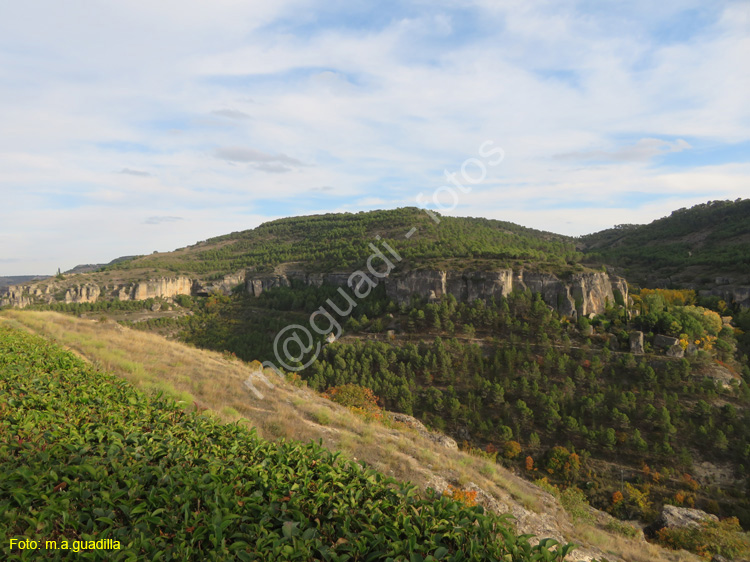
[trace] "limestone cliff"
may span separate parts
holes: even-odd
[[[220,281],[206,282],[195,280],[192,283],[192,294],[200,296],[206,296],[213,293],[220,293],[226,295],[230,295],[235,288],[239,286],[244,286],[246,281],[246,271],[241,271],[236,273],[225,275]]]
[[[624,279],[599,272],[574,274],[568,281],[551,274],[531,272],[523,270],[515,271],[509,269],[492,272],[417,271],[398,277],[389,277],[384,281],[388,296],[399,302],[406,302],[414,295],[434,300],[451,293],[458,301],[469,302],[479,299],[499,298],[516,290],[538,292],[547,304],[566,316],[597,314],[603,312],[607,305],[627,302],[627,284]]]
[[[124,301],[137,300],[145,300],[151,298],[162,298],[169,299],[181,294],[189,295],[194,293],[194,281],[186,277],[165,278],[156,279],[124,284],[99,285],[91,282],[86,283],[72,284],[68,282],[49,279],[42,282],[19,286],[10,287],[4,294],[0,295],[0,306],[8,306],[23,308],[35,303],[46,304],[55,302],[76,303],[93,303],[99,300],[111,300],[116,299]]]
[[[471,302],[477,299],[487,300],[506,296],[515,290],[530,290],[541,295],[544,301],[563,315],[570,316],[596,314],[603,312],[607,306],[627,302],[628,290],[626,281],[619,277],[600,272],[574,274],[569,280],[563,280],[551,274],[506,269],[497,271],[464,272],[439,270],[428,270],[414,271],[399,275],[392,275],[384,279],[385,289],[388,296],[400,303],[408,302],[412,296],[436,300],[451,293],[458,301]],[[247,275],[246,290],[257,298],[264,290],[282,286],[290,286],[292,279],[310,285],[319,285],[324,282],[341,286],[348,285],[349,276],[343,273],[321,274],[307,274],[300,272],[288,272],[284,274]]]
[[[151,298],[171,298],[180,295],[188,295],[192,294],[194,281],[186,277],[177,277],[175,278],[164,278],[135,283],[131,290],[130,298],[120,300],[145,300]]]
[[[32,303],[32,298],[25,289],[25,286],[9,286],[0,297],[0,306],[12,306],[20,308],[24,308]]]
[[[699,290],[699,296],[717,296],[726,302],[736,304],[742,308],[750,308],[750,287],[744,286],[724,285],[705,290]]]
[[[85,284],[83,285],[76,285],[71,287],[66,291],[64,299],[66,303],[89,303],[96,302],[101,293],[100,287],[94,284]]]
[[[503,297],[515,290],[528,290],[540,294],[545,302],[563,315],[571,316],[602,313],[607,305],[627,302],[627,285],[624,279],[600,272],[578,273],[565,280],[551,274],[504,269],[497,271],[483,271],[469,272],[438,270],[421,270],[392,275],[383,279],[387,295],[399,303],[407,302],[414,296],[435,300],[451,293],[458,301],[469,302]],[[319,286],[325,283],[341,286],[347,285],[351,276],[347,273],[309,273],[291,270],[282,273],[264,274],[243,271],[228,275],[216,281],[201,281],[183,276],[159,278],[123,284],[98,284],[90,282],[76,284],[52,279],[30,284],[10,287],[0,298],[0,306],[26,307],[34,303],[64,302],[69,303],[92,303],[102,299],[127,301],[154,298],[170,299],[180,295],[206,295],[216,292],[228,294],[236,287],[244,284],[245,290],[256,297],[266,290],[278,287],[289,287],[294,280],[306,285]]]
[[[252,274],[248,273],[246,280],[246,290],[252,295],[258,297],[263,291],[279,287],[290,287],[293,280],[304,284],[318,287],[325,283],[341,286],[345,286],[348,282],[349,274],[343,273],[308,273],[301,271],[288,271],[285,273],[263,274]]]

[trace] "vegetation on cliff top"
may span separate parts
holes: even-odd
[[[439,225],[425,212],[416,208],[402,208],[396,210],[330,214],[285,218],[265,223],[254,229],[213,238],[176,252],[148,256],[106,267],[107,271],[148,268],[205,276],[219,276],[249,268],[259,271],[270,271],[282,264],[291,264],[297,269],[317,272],[352,271],[363,268],[367,259],[373,252],[368,243],[376,243],[380,247],[387,242],[403,259],[401,266],[416,267],[420,266],[489,269],[524,265],[560,272],[580,262],[581,256],[571,238],[527,228],[507,222],[478,218],[440,217]],[[409,239],[405,237],[412,228],[417,229]]]

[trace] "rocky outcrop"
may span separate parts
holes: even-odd
[[[629,338],[630,348],[630,353],[637,355],[644,355],[644,333],[640,331],[636,331],[631,333]]]
[[[602,313],[608,305],[627,302],[627,284],[624,279],[599,272],[574,274],[569,280],[563,280],[549,273],[538,273],[521,270],[517,272],[508,270],[468,272],[437,270],[421,270],[389,276],[380,281],[373,276],[368,277],[374,282],[383,281],[388,296],[399,303],[409,302],[413,296],[435,301],[449,294],[463,302],[503,298],[516,290],[539,293],[547,304],[562,314],[568,316],[586,315]],[[282,274],[248,275],[246,282],[246,290],[256,297],[266,290],[283,286],[290,286],[293,280],[309,285],[320,285],[325,282],[340,286],[350,285],[350,275],[344,273],[314,274],[299,272],[287,272]]]
[[[525,488],[525,492],[536,497],[536,501],[542,504],[542,508],[537,512],[528,509],[508,494],[496,495],[487,491],[472,481],[460,487],[475,494],[474,501],[488,511],[500,515],[512,514],[517,530],[533,535],[531,543],[536,544],[541,537],[551,538],[563,544],[567,542],[566,536],[571,534],[572,528],[558,502],[551,494],[542,491],[530,483],[516,480],[518,485]],[[623,562],[622,558],[612,554],[611,550],[605,553],[593,546],[583,547],[578,546],[564,558],[567,562],[591,562],[595,560],[608,560],[612,562]],[[425,488],[431,488],[440,494],[451,493],[451,484],[442,476],[432,473],[425,484]]]
[[[151,298],[160,298],[169,299],[179,295],[188,295],[193,294],[194,281],[187,277],[175,277],[173,278],[162,278],[126,284],[100,285],[93,283],[73,284],[62,282],[48,281],[31,285],[12,287],[0,297],[0,306],[8,306],[23,308],[35,303],[50,303],[54,302],[77,303],[92,303],[102,299],[109,300],[116,299],[124,301],[139,300],[145,300]]]
[[[503,270],[492,272],[465,272],[428,270],[411,272],[400,276],[392,276],[384,279],[387,295],[398,302],[407,302],[414,295],[434,300],[451,293],[458,301],[471,302],[477,299],[485,300],[506,296],[516,290],[539,293],[544,301],[563,315],[570,316],[597,314],[603,312],[607,305],[614,305],[618,302],[627,302],[627,285],[624,279],[598,272],[574,274],[569,280],[563,280],[549,273]]]
[[[655,334],[653,339],[653,343],[654,347],[663,348],[670,348],[675,345],[679,344],[679,340],[680,339],[659,334]]]
[[[20,308],[24,308],[32,303],[32,299],[26,290],[24,286],[9,286],[0,298],[0,306],[10,306]]]
[[[387,412],[388,416],[393,420],[403,424],[408,427],[417,431],[417,433],[443,447],[454,450],[459,450],[456,441],[450,437],[441,433],[429,431],[424,424],[415,418],[409,415],[393,412]]]
[[[308,273],[300,271],[289,271],[282,274],[278,273],[270,274],[247,274],[245,284],[247,292],[257,297],[264,291],[279,287],[289,287],[294,280],[305,285],[309,285],[318,287],[326,283],[338,286],[344,286],[348,285],[349,275],[344,273]]]
[[[716,363],[711,363],[707,365],[701,366],[697,373],[700,376],[712,379],[716,384],[720,385],[725,389],[731,388],[733,383],[739,384],[742,378],[737,374],[729,370],[726,366]]]
[[[483,300],[507,296],[513,290],[514,284],[513,270],[503,270],[495,272],[477,272],[469,273],[433,270],[411,272],[403,275],[391,276],[385,280],[386,291],[389,297],[399,302],[408,302],[412,296],[418,296],[433,301],[437,300],[451,293],[458,301],[471,302],[477,299]]]
[[[189,295],[192,293],[193,281],[186,277],[177,277],[175,278],[164,278],[136,283],[133,287],[130,300],[145,300],[151,298],[171,298],[180,295]]]
[[[101,293],[101,290],[99,286],[94,284],[86,284],[82,285],[76,285],[71,287],[66,291],[64,299],[66,303],[92,303],[97,301]]]
[[[750,308],[750,287],[744,286],[738,286],[724,285],[705,290],[699,290],[698,294],[703,297],[717,296],[728,303],[737,305],[742,308]]]
[[[384,282],[387,295],[399,303],[407,302],[414,296],[436,301],[449,293],[462,303],[504,297],[515,291],[529,290],[540,295],[549,306],[565,316],[588,315],[602,313],[608,305],[627,302],[627,285],[623,279],[600,272],[579,273],[564,281],[550,273],[506,270],[468,272],[437,270],[423,270],[391,275],[382,279],[367,274],[372,283]],[[210,282],[196,280],[184,276],[159,278],[125,284],[103,285],[88,283],[73,285],[65,282],[57,283],[53,280],[38,284],[10,287],[0,298],[0,305],[22,308],[34,302],[90,303],[101,299],[142,300],[153,298],[170,299],[178,295],[206,295],[216,292],[229,295],[236,287],[244,284],[245,290],[256,297],[270,289],[289,286],[296,281],[305,285],[320,286],[325,283],[341,286],[362,282],[363,274],[358,276],[347,273],[309,273],[301,271],[289,271],[267,274],[243,271],[228,275],[218,281]]]
[[[249,293],[257,297],[265,291],[271,289],[279,287],[289,287],[290,283],[289,278],[285,275],[265,275],[263,276],[248,278],[246,281],[246,288]]]
[[[665,352],[668,357],[679,358],[684,357],[685,351],[682,346],[678,343],[671,346]]]
[[[712,521],[715,522],[719,520],[716,516],[697,509],[677,507],[672,505],[664,505],[661,513],[659,519],[649,526],[646,531],[650,534],[654,534],[657,531],[664,528],[673,529],[682,529],[699,528],[703,523]]]
[[[226,275],[220,281],[212,282],[202,282],[196,280],[192,282],[192,294],[199,296],[207,296],[214,293],[219,293],[225,295],[230,295],[237,287],[246,285],[246,272],[242,271],[237,273]]]

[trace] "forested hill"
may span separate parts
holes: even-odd
[[[522,266],[560,272],[579,262],[583,255],[575,250],[575,241],[568,237],[535,230],[506,222],[479,218],[433,217],[418,208],[403,208],[395,210],[329,214],[287,218],[265,223],[254,229],[217,237],[171,253],[156,254],[109,266],[105,270],[158,269],[201,276],[224,274],[250,268],[260,271],[270,271],[284,263],[294,263],[295,267],[320,272],[360,269],[373,251],[368,244],[387,242],[403,257],[403,264],[413,268],[418,266],[488,269]],[[410,237],[405,237],[412,229],[416,229]]]
[[[716,283],[716,278],[726,278],[725,282],[743,286],[750,283],[750,199],[739,199],[735,201],[714,201],[692,207],[675,211],[670,215],[646,225],[623,225],[586,236],[581,238],[587,258],[596,262],[616,266],[631,281],[649,284],[690,285],[708,285]]]

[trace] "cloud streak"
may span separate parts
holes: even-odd
[[[692,148],[690,144],[683,140],[669,141],[653,138],[643,138],[633,145],[626,145],[610,151],[599,150],[581,151],[557,155],[556,159],[574,161],[593,161],[618,163],[625,162],[647,162],[658,156],[670,153],[681,152]]]
[[[170,223],[184,220],[183,217],[171,216],[152,216],[145,219],[144,224],[153,225],[157,225],[166,223]]]
[[[228,109],[221,110],[215,110],[210,113],[217,116],[235,120],[243,120],[250,119],[250,116],[248,114],[241,111]]]
[[[150,173],[145,171],[135,170],[127,168],[123,168],[117,173],[121,174],[134,176],[141,177],[150,177],[153,175]]]
[[[219,148],[214,151],[214,156],[219,159],[232,163],[239,163],[248,164],[261,171],[273,173],[283,173],[291,171],[296,168],[305,167],[304,163],[296,159],[283,154],[270,154],[250,148],[232,146]]]

